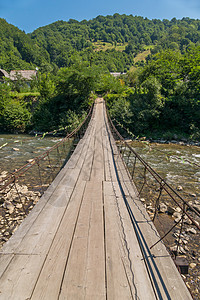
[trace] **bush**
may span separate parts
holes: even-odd
[[[28,110],[24,107],[18,102],[16,102],[12,101],[8,103],[4,109],[2,116],[2,122],[1,126],[3,126],[4,130],[11,132],[24,132],[28,123],[29,123],[31,115]]]

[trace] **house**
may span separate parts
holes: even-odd
[[[1,69],[0,70],[0,81],[4,81],[4,78],[8,78],[13,81],[15,81],[19,79],[23,79],[28,82],[34,78],[35,77],[37,77],[37,70],[11,70],[9,75],[5,70]]]
[[[114,72],[110,72],[111,76],[112,75],[116,78],[120,76],[121,75],[123,75],[127,73]]]
[[[35,70],[12,70],[10,73],[10,79],[14,81],[20,79],[18,78],[23,79],[26,81],[29,81],[33,79],[33,78],[37,76],[37,71]]]

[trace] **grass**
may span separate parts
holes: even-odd
[[[138,54],[134,59],[134,63],[136,63],[140,61],[144,61],[145,62],[146,61],[146,57],[150,54],[150,49],[148,49]]]
[[[16,92],[10,92],[11,97],[15,98],[22,99],[27,96],[37,97],[41,95],[40,94],[39,92],[24,92],[20,93]]]
[[[122,44],[124,43],[118,43],[115,47],[115,45],[111,43],[98,41],[99,42],[94,42],[93,45],[94,47],[94,51],[105,51],[109,49],[109,50],[114,49],[118,51],[122,51],[121,52],[125,50],[125,49],[128,44],[129,43]]]

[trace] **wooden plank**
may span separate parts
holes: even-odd
[[[104,161],[105,179],[105,181],[111,181],[112,179],[111,173],[113,170],[112,155],[110,146],[108,138],[106,129],[104,127],[103,129],[103,143]]]
[[[121,242],[119,234],[119,223],[114,193],[112,189],[112,182],[104,182],[104,197],[105,219],[105,234],[106,256],[106,269],[107,291],[107,299],[132,299],[133,297],[131,287],[130,287],[125,268],[124,269],[123,258],[121,249]]]
[[[15,255],[11,263],[3,274],[0,281],[0,300],[15,300],[30,299],[32,291],[40,271],[42,265],[44,261],[45,257],[44,255]]]
[[[96,122],[95,137],[94,156],[92,169],[91,176],[91,180],[96,181],[101,181],[101,183],[104,179],[104,160],[103,153],[102,136],[102,132],[103,112],[103,106],[101,103],[100,106],[99,105],[98,110]]]
[[[105,261],[104,228],[103,206],[102,191],[102,183],[96,183],[94,186],[94,182],[90,182],[87,186],[88,189],[86,190],[85,197],[90,198],[92,202],[91,220],[90,221],[88,251],[88,260],[86,282],[86,286],[85,295],[87,299],[106,299],[105,276]]]
[[[72,155],[66,165],[66,168],[71,169],[75,169],[73,168],[77,167],[79,159],[80,159],[81,155],[83,155],[84,148],[87,147],[88,139],[89,137],[85,138],[84,138],[80,140],[73,153],[72,154]]]
[[[0,279],[1,277],[9,265],[12,260],[14,256],[14,254],[0,254]]]
[[[130,222],[130,218],[122,196],[120,193],[119,187],[117,183],[111,183],[114,187],[114,193],[116,201],[117,207],[118,216],[120,224],[119,233],[120,233],[121,243],[123,250],[123,261],[126,271],[126,272],[132,292],[133,298],[146,299],[155,299],[155,296],[143,257],[132,223]],[[109,182],[104,183],[109,185]],[[117,197],[115,196],[117,192]]]
[[[102,200],[102,183],[98,182],[87,182],[83,200],[82,207],[76,229],[69,258],[67,265],[59,299],[66,299],[66,294],[69,299],[106,299],[105,290],[105,264],[104,241],[103,207]]]
[[[93,163],[94,155],[94,143],[95,139],[93,134],[90,141],[90,142],[88,146],[87,154],[86,155],[81,171],[79,178],[81,180],[85,181],[89,181],[91,176],[91,172]]]
[[[65,177],[59,184],[56,191],[54,192],[45,206],[45,207],[38,216],[31,228],[29,230],[19,246],[16,250],[19,253],[33,254],[47,253],[61,220],[67,206],[72,193],[76,183],[80,170],[78,169],[73,169],[70,175],[66,175]]]
[[[130,177],[127,171],[127,169],[124,164],[124,163],[121,158],[120,155],[116,155],[115,158],[116,165],[117,169],[121,176],[120,179],[122,182],[126,182],[124,181],[130,182]]]
[[[66,165],[66,168],[71,169],[76,168],[74,167],[80,166],[81,168],[82,164],[80,162],[81,157],[83,160],[87,152],[84,153],[84,149],[86,148],[87,150],[87,146],[90,140],[92,135],[92,131],[94,127],[94,120],[92,117],[88,125],[88,127],[82,139],[80,140],[73,153]]]
[[[84,192],[86,182],[79,182],[73,194],[68,207],[61,223],[55,237],[50,250],[48,254],[44,265],[42,269],[33,293],[31,299],[39,300],[51,300],[58,299],[62,279],[66,264],[70,249],[71,244],[76,226],[77,220],[81,206],[82,201],[82,197]]]

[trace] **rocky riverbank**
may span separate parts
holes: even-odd
[[[183,227],[181,234],[180,235],[182,213],[180,207],[176,206],[172,206],[169,202],[167,206],[166,203],[161,202],[158,209],[158,217],[154,223],[161,237],[176,223],[177,225],[167,237],[163,240],[169,252],[174,260],[177,258],[185,261],[184,269],[183,273],[178,265],[182,277],[191,293],[193,299],[198,300],[200,291],[200,248],[199,244],[200,238],[200,233],[193,222],[186,216],[184,216]],[[150,202],[147,206],[145,203],[146,202],[144,198],[140,199],[144,204],[152,220],[154,215],[155,209]],[[200,213],[200,200],[195,200],[189,202],[192,208],[194,208]],[[191,209],[187,210],[188,214],[192,217],[198,226],[200,223],[200,219]],[[185,268],[189,270],[184,275]]]
[[[144,141],[149,143],[162,144],[173,144],[187,146],[193,146],[200,147],[200,142],[198,141],[194,141],[187,139],[161,139],[163,138],[158,139],[143,137],[139,138],[137,138],[132,140],[130,139],[126,139],[126,142],[131,143],[134,141],[144,142]],[[120,144],[120,141],[119,142]]]
[[[16,183],[15,185],[9,186],[1,192],[0,197],[0,247],[12,236],[24,219],[29,213],[34,206],[38,202],[40,195],[40,191],[33,191],[29,190],[27,186],[23,184],[23,185]],[[7,176],[8,172],[3,171],[0,176],[0,181]]]

